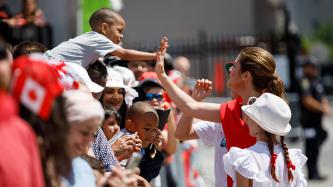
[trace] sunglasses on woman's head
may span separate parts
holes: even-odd
[[[255,97],[250,97],[248,101],[248,105],[252,105],[254,103],[256,103],[254,102],[258,99]]]
[[[147,93],[146,96],[146,100],[150,101],[154,99],[159,100],[157,101],[162,101],[163,100],[163,96],[160,94]]]

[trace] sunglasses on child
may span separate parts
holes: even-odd
[[[163,100],[163,96],[160,94],[147,93],[146,96],[146,100],[150,101],[154,99],[159,100],[157,101],[162,101]]]

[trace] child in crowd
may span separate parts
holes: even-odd
[[[234,186],[252,186],[256,187],[260,186],[279,186],[283,187],[288,186],[295,186],[299,187],[306,186],[307,183],[302,172],[302,169],[307,159],[298,149],[288,149],[284,141],[284,136],[289,133],[291,127],[289,123],[291,116],[291,112],[289,106],[282,98],[270,93],[263,93],[259,98],[251,97],[248,102],[248,104],[241,107],[245,119],[245,123],[248,124],[250,136],[255,137],[256,141],[255,145],[245,149],[235,147],[231,147],[230,151],[223,157],[225,172],[232,177]]]
[[[119,126],[121,118],[120,114],[113,108],[109,108],[111,109],[105,109],[105,118],[103,122],[102,129],[107,139],[108,140],[110,140],[118,131],[119,133],[120,128]]]
[[[163,149],[166,153],[170,155],[175,153],[177,149],[177,140],[175,136],[175,130],[176,126],[175,117],[172,109],[171,108],[169,103],[165,101],[164,96],[164,89],[160,84],[158,80],[157,76],[155,72],[146,72],[141,75],[141,82],[140,87],[144,92],[145,97],[142,99],[152,105],[158,113],[163,137]],[[164,125],[167,123],[166,128]],[[165,124],[161,124],[161,122],[164,123]]]
[[[142,142],[142,149],[140,150],[143,155],[143,157],[139,165],[140,171],[140,175],[148,181],[150,181],[158,175],[163,161],[164,157],[163,153],[161,152],[162,148],[162,139],[160,131],[157,129],[159,120],[156,110],[149,104],[145,102],[136,102],[128,110],[125,124],[125,128],[115,135],[111,140],[112,143],[119,138],[125,135],[132,135],[137,133],[137,137],[138,136]],[[151,146],[149,146],[153,144],[155,147],[154,154],[151,154],[152,152]]]
[[[156,58],[156,53],[143,52],[134,50],[126,49],[119,46],[123,38],[123,33],[126,24],[124,18],[120,15],[108,8],[102,8],[95,11],[90,18],[89,23],[92,31],[83,34],[62,43],[51,50],[47,51],[45,54],[48,58],[53,59],[62,60],[70,62],[79,64],[86,68],[92,63],[96,61],[100,57],[110,54],[126,60],[152,60]],[[166,37],[161,40],[159,51],[161,51],[167,47]]]

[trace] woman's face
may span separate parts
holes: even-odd
[[[122,88],[118,88],[114,87],[110,88],[111,87],[106,87],[104,91],[104,93],[102,101],[105,108],[111,108],[111,107],[115,108],[118,112],[121,107],[124,100],[125,90]]]
[[[118,131],[119,133],[120,128],[115,116],[116,115],[111,115],[110,117],[104,120],[102,128],[104,133],[106,136],[108,140],[112,138]]]
[[[26,9],[29,11],[27,12],[32,12],[36,10],[37,8],[37,0],[25,0],[26,4]]]
[[[86,120],[86,121],[75,124],[70,124],[70,127],[68,137],[68,145],[70,156],[73,158],[81,155],[84,153],[86,153],[92,141],[93,141],[94,135],[98,128],[99,124],[99,119],[97,118],[91,118],[93,119]]]
[[[232,90],[239,91],[239,89],[243,87],[242,75],[241,68],[239,61],[239,57],[237,57],[235,61],[229,71],[230,71],[228,85]]]

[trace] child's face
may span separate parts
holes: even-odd
[[[133,72],[137,80],[142,74],[143,74],[143,73],[148,71],[148,66],[147,62],[143,61],[130,61],[128,64],[128,68]]]
[[[251,118],[246,115],[245,116],[244,121],[247,126],[248,124],[249,129],[249,133],[251,137],[258,137],[258,136],[263,134],[264,132],[264,130],[254,122]]]
[[[94,135],[98,128],[99,124],[99,119],[91,119],[85,121],[78,124],[71,124],[70,127],[68,137],[68,145],[70,156],[73,158],[81,155],[87,151],[90,145],[90,144],[93,140]]]
[[[125,22],[122,18],[118,18],[118,20],[113,23],[115,24],[108,24],[108,28],[109,28],[107,33],[105,34],[108,39],[110,39],[113,43],[118,44],[121,42],[122,42],[123,36],[123,34],[122,34],[125,28]]]
[[[156,88],[152,88],[146,91],[146,96],[147,94],[146,101],[147,102],[155,108],[163,108],[163,101],[164,103],[163,96],[163,89],[158,87],[154,87]]]
[[[108,140],[112,138],[118,131],[119,133],[120,128],[115,116],[116,115],[111,115],[110,117],[104,120],[102,128]]]
[[[110,88],[111,87],[106,87],[104,91],[103,99],[102,99],[104,107],[109,108],[114,107],[118,112],[122,105],[122,104],[124,101],[124,96],[125,92],[123,88],[118,88],[114,87]]]
[[[133,129],[130,129],[134,132],[137,132],[139,137],[142,142],[142,146],[145,148],[149,146],[150,142],[151,143],[155,136],[155,131],[157,130],[158,122],[158,118],[152,113],[146,113],[142,118],[138,119],[134,119],[133,122],[134,124],[132,125]]]

